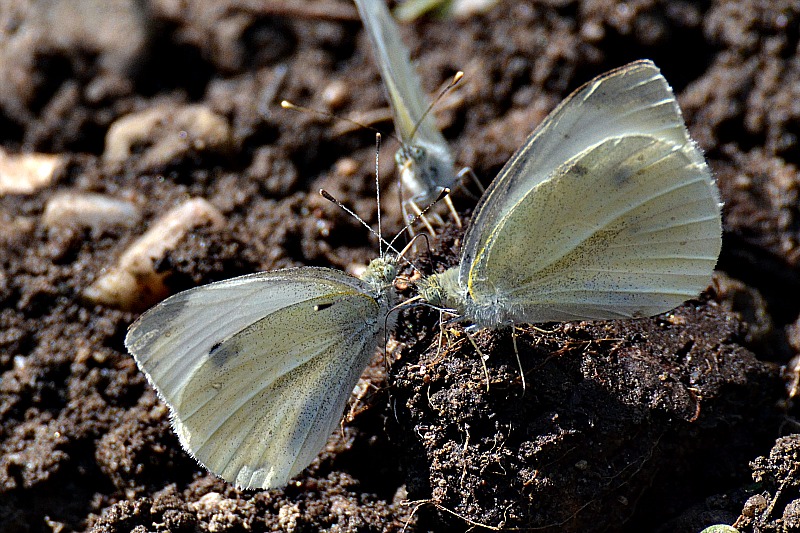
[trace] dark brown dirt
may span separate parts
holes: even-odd
[[[424,19],[402,27],[429,92],[458,70],[466,71],[466,81],[437,107],[437,115],[462,164],[472,166],[486,184],[539,121],[571,90],[598,73],[642,57],[655,60],[679,95],[690,128],[716,172],[725,203],[724,247],[714,288],[670,313],[647,320],[525,328],[515,333],[522,368],[516,363],[511,330],[477,334],[488,371],[456,325],[445,350],[438,351],[436,316],[418,308],[400,318],[389,376],[379,355],[366,375],[369,393],[359,398],[324,452],[298,480],[282,491],[240,492],[205,472],[183,451],[169,428],[167,412],[123,348],[124,332],[137,313],[89,303],[81,294],[161,215],[190,197],[204,197],[226,217],[222,227],[197,227],[155,265],[171,292],[252,271],[295,265],[323,265],[352,270],[375,255],[376,246],[366,230],[314,192],[323,187],[375,224],[372,132],[346,132],[320,117],[280,109],[281,99],[359,119],[385,106],[381,84],[353,6],[344,1],[25,0],[0,4],[0,148],[10,153],[47,152],[66,158],[53,184],[32,193],[0,195],[0,532],[138,531],[462,531],[481,526],[557,531],[698,531],[712,523],[736,523],[744,531],[799,531],[797,452],[800,333],[800,127],[800,4],[795,0],[677,2],[612,0],[507,2],[464,21]],[[41,218],[48,200],[62,191],[97,192],[133,201],[143,215],[133,226],[45,228]],[[107,156],[109,127],[123,115],[163,108],[165,117],[129,139],[130,154],[119,161]],[[381,155],[386,234],[400,227],[389,141]],[[451,228],[418,262],[426,273],[453,263],[459,234]],[[180,122],[180,111],[199,103],[227,125],[216,139]],[[462,194],[456,204],[467,214],[475,201]],[[187,132],[188,140],[175,143],[170,128]]]

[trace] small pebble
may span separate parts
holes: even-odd
[[[154,264],[165,256],[167,252],[175,247],[185,235],[195,228],[207,225],[220,230],[225,224],[225,219],[218,209],[203,198],[193,198],[174,208],[152,224],[149,230],[137,239],[120,257],[116,265],[110,268],[83,292],[84,297],[94,303],[130,310],[139,310],[147,308],[167,296],[169,292],[163,282],[165,274],[155,272]]]
[[[226,153],[232,144],[232,131],[227,119],[202,105],[188,105],[175,107],[161,106],[121,117],[111,125],[106,136],[103,160],[113,165],[120,165],[130,157],[142,146],[147,146],[142,152],[138,164],[142,169],[156,169],[177,161],[193,152],[205,152]]]
[[[69,226],[86,227],[97,230],[114,226],[123,226],[130,227],[138,223],[141,218],[141,212],[133,202],[117,199],[103,194],[66,192],[54,195],[46,204],[42,218],[43,225],[48,228]]]
[[[63,161],[62,157],[56,155],[36,153],[18,154],[9,154],[0,147],[0,197],[9,194],[30,194],[51,184],[62,165]]]

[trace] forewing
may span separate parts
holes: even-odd
[[[476,256],[468,279],[470,299],[488,309],[500,301],[507,319],[517,322],[537,322],[648,316],[667,311],[701,292],[708,284],[721,247],[721,223],[718,191],[707,166],[696,159],[692,145],[679,146],[655,137],[638,135],[612,138],[564,163],[550,178],[537,184],[493,226],[484,246]]]
[[[175,295],[141,317],[130,330],[125,344],[173,413],[173,424],[183,446],[211,471],[240,486],[269,488],[283,485],[315,458],[341,416],[342,408],[375,347],[383,322],[384,310],[370,293],[368,284],[335,270],[306,268],[257,274],[212,284]]]
[[[448,145],[436,125],[434,116],[429,113],[419,125],[412,140],[412,133],[429,106],[429,102],[421,87],[419,79],[410,61],[410,55],[401,38],[399,28],[389,12],[384,0],[355,0],[359,12],[365,28],[369,34],[374,51],[389,98],[393,113],[396,130],[404,144],[421,144],[437,146],[449,153]]]
[[[346,287],[356,290],[369,290],[364,282],[335,270],[307,267],[246,275],[184,291],[165,300],[144,313],[129,329],[124,343],[150,380],[164,388],[160,392],[169,403],[175,400],[172,392],[180,391],[186,378],[207,356],[213,346],[277,310],[300,301],[322,296]]]
[[[671,89],[657,67],[651,61],[637,61],[597,77],[572,93],[537,127],[525,143],[510,159],[481,198],[465,237],[462,253],[460,279],[465,285],[475,254],[483,247],[494,222],[500,219],[534,187],[551,177],[563,164],[592,147],[608,139],[630,135],[650,136],[687,150],[686,154],[693,163],[703,165],[703,158],[690,139]]]

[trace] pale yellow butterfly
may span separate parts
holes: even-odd
[[[459,266],[418,282],[419,295],[432,304],[448,308],[477,327],[498,327],[510,324],[643,317],[665,312],[700,293],[709,284],[721,247],[720,193],[700,150],[690,138],[671,88],[652,61],[637,61],[597,77],[571,94],[544,120],[505,165],[481,199],[464,237]]]
[[[308,466],[323,447],[339,421],[348,398],[379,343],[383,341],[385,328],[393,329],[395,318],[388,313],[397,299],[392,285],[396,272],[396,260],[379,258],[372,261],[360,279],[332,269],[307,267],[252,274],[197,287],[172,296],[143,314],[130,328],[124,343],[171,412],[172,425],[184,449],[210,471],[241,488],[273,488],[282,486]]]
[[[454,174],[454,159],[447,143],[437,126],[432,113],[427,113],[430,103],[423,91],[417,75],[410,61],[409,53],[402,41],[398,27],[383,0],[355,0],[364,26],[370,36],[376,58],[388,95],[393,114],[395,127],[402,144],[395,156],[404,194],[408,194],[407,203],[417,215],[421,213],[420,207],[435,201],[443,189],[450,189],[461,176]],[[460,225],[460,220],[453,207],[449,204],[452,213]]]

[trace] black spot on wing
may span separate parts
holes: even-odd
[[[328,303],[323,303],[315,305],[314,308],[315,311],[322,311],[331,307],[334,305],[334,302],[326,302]]]
[[[217,367],[221,367],[225,365],[231,357],[234,357],[238,352],[231,342],[220,341],[214,344],[208,352],[209,358]]]
[[[576,179],[580,179],[585,177],[589,175],[589,170],[586,165],[579,162],[576,162],[570,169],[570,173],[574,175]]]

